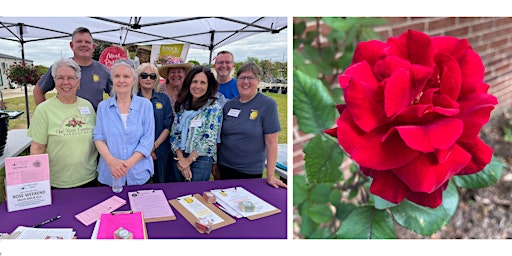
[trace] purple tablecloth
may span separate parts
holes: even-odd
[[[127,196],[128,192],[147,189],[161,189],[169,200],[188,194],[198,194],[202,195],[204,191],[240,186],[281,210],[280,213],[251,221],[246,218],[236,219],[235,223],[215,230],[208,234],[201,234],[171,205],[177,220],[147,223],[148,239],[185,238],[183,239],[201,238],[272,239],[287,239],[287,190],[282,188],[275,189],[267,184],[265,179],[249,179],[247,180],[235,180],[154,184],[150,184],[125,187],[123,191],[117,195],[128,202],[117,211],[130,210],[129,202]],[[94,228],[94,223],[88,226],[84,225],[73,216],[105,200],[114,195],[110,187],[99,187],[95,188],[84,188],[52,190],[52,205],[12,212],[8,212],[5,200],[0,207],[0,233],[11,233],[17,226],[32,226],[50,218],[61,215],[60,219],[47,224],[40,228],[73,228],[76,232],[76,237],[80,239],[90,239]]]

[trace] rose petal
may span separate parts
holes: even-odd
[[[439,188],[443,184],[460,171],[471,159],[471,155],[461,147],[455,145],[452,150],[448,159],[443,163],[437,163],[437,157],[433,154],[421,154],[404,166],[397,168],[391,171],[404,182],[412,191],[417,192],[431,193]]]
[[[391,76],[397,71],[403,69],[409,69],[411,65],[408,60],[401,59],[395,56],[389,56],[376,62],[374,66],[373,71],[377,80],[381,81]]]
[[[410,74],[408,69],[401,69],[395,71],[386,81],[384,103],[385,110],[387,117],[394,117],[396,113],[410,105],[412,96],[410,81]]]
[[[431,193],[411,192],[407,197],[407,199],[419,205],[420,205],[431,208],[435,208],[439,207],[442,203],[442,200],[443,192],[446,188],[448,183],[445,183],[445,185]]]
[[[460,93],[461,87],[461,73],[459,65],[456,60],[449,56],[445,54],[436,54],[434,59],[438,68],[440,77],[439,86],[441,94],[447,96],[455,101],[458,97]]]
[[[462,135],[463,125],[462,120],[443,118],[423,125],[418,125],[396,126],[395,128],[398,132],[405,143],[411,148],[425,153],[434,151],[438,149],[446,149],[454,145],[455,141]]]
[[[369,66],[374,66],[376,62],[380,59],[383,54],[383,51],[386,46],[384,42],[376,40],[370,40],[370,41],[358,43],[354,52],[352,64],[354,64],[363,61],[368,62]]]
[[[489,164],[492,159],[493,149],[482,141],[480,138],[476,137],[473,143],[457,142],[460,146],[472,155],[472,157],[468,164],[457,174],[462,175],[473,174],[478,172],[484,169],[487,164]]]
[[[433,45],[430,37],[426,34],[419,31],[409,30],[398,37],[392,37],[387,40],[387,44],[391,46],[386,49],[386,54],[391,55],[396,55],[401,58],[406,59],[412,64],[416,64],[428,67],[434,67],[433,56],[436,50]]]
[[[347,69],[348,77],[353,72],[357,72],[357,76],[353,76],[345,87],[344,90],[344,96],[346,104],[346,110],[350,111],[355,122],[363,130],[368,132],[379,126],[390,122],[383,110],[383,102],[378,100],[378,92],[379,86],[377,80],[374,79],[370,68],[366,62],[362,62],[355,65],[349,70]],[[340,76],[340,81],[346,79]],[[360,79],[362,75],[364,77]]]
[[[392,203],[397,204],[404,200],[411,192],[409,188],[399,179],[392,173],[388,171],[376,171],[372,173],[374,173],[372,182],[370,188],[370,193],[378,196]]]
[[[350,154],[351,158],[362,166],[377,170],[384,170],[396,168],[404,165],[417,156],[420,152],[413,150],[407,146],[397,133],[395,132],[388,134],[385,128],[380,128],[368,133],[367,133],[357,138],[357,145],[353,147]],[[397,153],[399,153],[400,157],[397,157]],[[356,143],[352,143],[354,146]]]
[[[490,118],[490,114],[494,107],[497,103],[497,100],[495,96],[488,94],[472,94],[460,99],[459,100],[461,112],[457,117],[463,121],[464,125],[464,130],[462,135],[460,139],[462,141],[471,142],[476,137],[477,137],[482,127],[488,122]]]

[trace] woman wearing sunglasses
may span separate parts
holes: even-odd
[[[138,95],[152,101],[155,124],[155,137],[153,149],[151,155],[154,162],[154,170],[153,183],[161,183],[175,181],[173,173],[171,172],[169,158],[171,150],[169,136],[174,117],[169,98],[166,94],[157,92],[159,85],[160,77],[156,66],[149,63],[143,63],[137,68],[136,72],[138,76]]]

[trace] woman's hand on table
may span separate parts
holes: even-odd
[[[286,188],[287,188],[287,186],[284,182],[279,179],[277,179],[274,177],[267,177],[267,183],[275,188],[281,187]]]

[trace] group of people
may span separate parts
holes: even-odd
[[[30,154],[48,153],[50,164],[50,180],[52,188],[91,187],[102,185],[112,185],[113,178],[121,178],[126,185],[146,184],[151,178],[153,183],[188,181],[208,181],[212,174],[215,179],[261,178],[266,167],[267,183],[275,188],[288,186],[274,175],[277,158],[278,135],[280,128],[276,102],[271,98],[259,92],[257,87],[261,78],[261,69],[254,63],[250,62],[241,66],[233,79],[234,57],[229,51],[222,51],[217,54],[214,66],[217,78],[208,67],[185,63],[179,58],[171,59],[160,67],[147,62],[135,67],[130,60],[122,59],[115,62],[110,69],[91,58],[95,47],[90,30],[81,26],[73,32],[70,46],[74,54],[72,58],[58,59],[38,82],[34,90],[34,98],[37,105],[28,134],[32,139]],[[45,94],[55,88],[58,94],[46,100]],[[165,78],[165,84],[160,84],[160,77]],[[107,99],[103,99],[104,92],[110,95]]]

